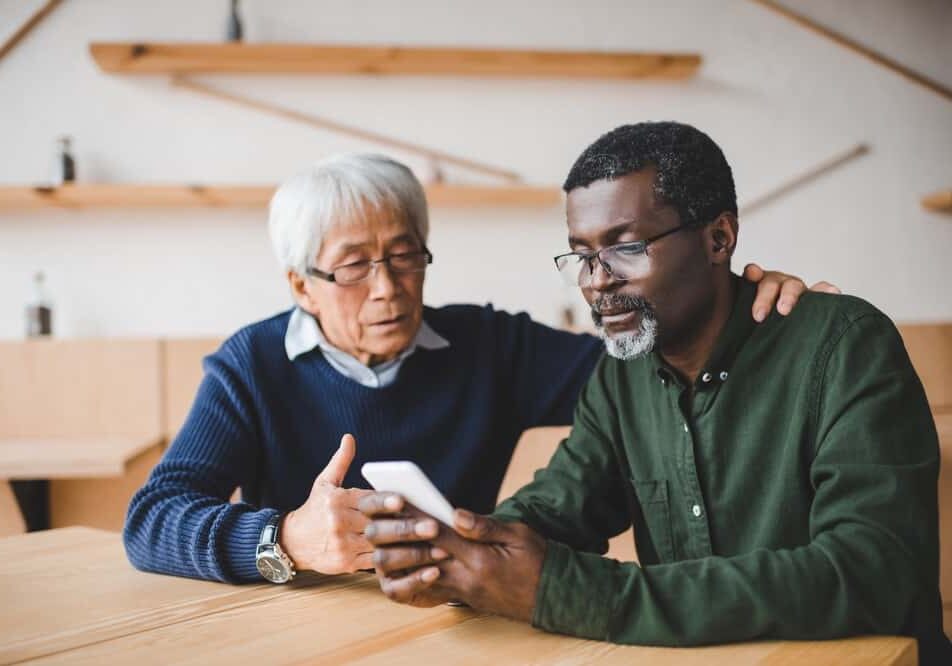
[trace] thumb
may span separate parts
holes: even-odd
[[[460,535],[470,540],[485,543],[495,543],[503,541],[501,525],[494,519],[462,509],[455,509],[454,514],[454,530]]]
[[[316,482],[323,482],[337,487],[341,486],[344,478],[356,454],[356,441],[352,434],[347,433],[342,437],[339,448],[334,454],[328,464],[320,473],[317,478]]]

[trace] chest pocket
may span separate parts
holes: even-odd
[[[639,556],[642,565],[656,563],[675,562],[675,552],[673,543],[670,506],[667,480],[640,481],[631,479],[639,503],[643,526],[638,530],[636,518],[635,538],[638,544]],[[642,536],[647,531],[647,540]]]

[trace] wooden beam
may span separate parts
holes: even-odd
[[[740,217],[745,218],[755,211],[785,196],[791,192],[857,158],[869,152],[869,146],[865,144],[859,144],[851,149],[822,162],[802,173],[789,179],[785,182],[766,193],[741,206]]]
[[[774,0],[751,0],[754,2],[777,13],[809,30],[826,38],[843,47],[848,49],[920,86],[930,90],[948,100],[952,100],[952,89],[935,80],[929,78],[868,47],[805,16],[789,9]]]
[[[952,213],[952,189],[938,192],[923,197],[922,204],[924,208],[937,212]]]
[[[327,130],[380,144],[395,149],[423,156],[437,163],[450,164],[477,172],[516,182],[522,179],[515,172],[412,143],[317,116],[303,113],[265,102],[223,91],[177,75],[172,80],[173,85],[210,97],[324,130]]]
[[[45,4],[36,11],[0,48],[0,60],[5,56],[31,31],[60,4],[61,0],[48,0]]]
[[[235,185],[231,186],[114,184],[71,184],[57,187],[0,186],[0,210],[23,210],[139,207],[140,208],[211,207],[251,207],[258,208],[267,206],[275,190],[274,186]],[[491,186],[448,184],[432,184],[425,187],[428,202],[431,207],[540,207],[559,205],[563,199],[559,187],[547,187],[523,185]]]
[[[444,184],[433,184],[425,187],[428,204],[432,207],[544,207],[562,205],[562,190],[557,187],[543,187],[522,185],[500,186],[483,186]]]
[[[644,78],[683,79],[693,75],[701,63],[701,56],[694,53],[659,53],[527,50],[386,46],[346,46],[226,43],[220,44],[185,43],[101,43],[90,43],[90,52],[101,69],[109,73],[144,74],[239,73],[300,73],[319,74],[544,77],[639,79]]]

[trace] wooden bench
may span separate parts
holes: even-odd
[[[162,343],[158,340],[34,340],[22,342],[0,342],[0,478],[0,529],[7,533],[22,531],[25,527],[9,487],[7,479],[50,479],[50,522],[53,527],[78,524],[115,530],[121,529],[128,501],[160,457],[164,437],[161,419],[161,369]]]

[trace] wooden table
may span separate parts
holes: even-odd
[[[28,660],[32,663],[127,664],[233,664],[243,663],[398,664],[569,663],[715,665],[818,663],[912,666],[916,663],[916,644],[908,638],[870,637],[828,642],[763,642],[690,649],[675,649],[620,646],[544,633],[523,624],[458,608],[417,609],[391,603],[379,591],[371,575],[328,577],[301,575],[289,586],[259,585],[234,586],[137,572],[127,563],[118,534],[85,528],[67,528],[0,539],[0,651],[0,663]]]

